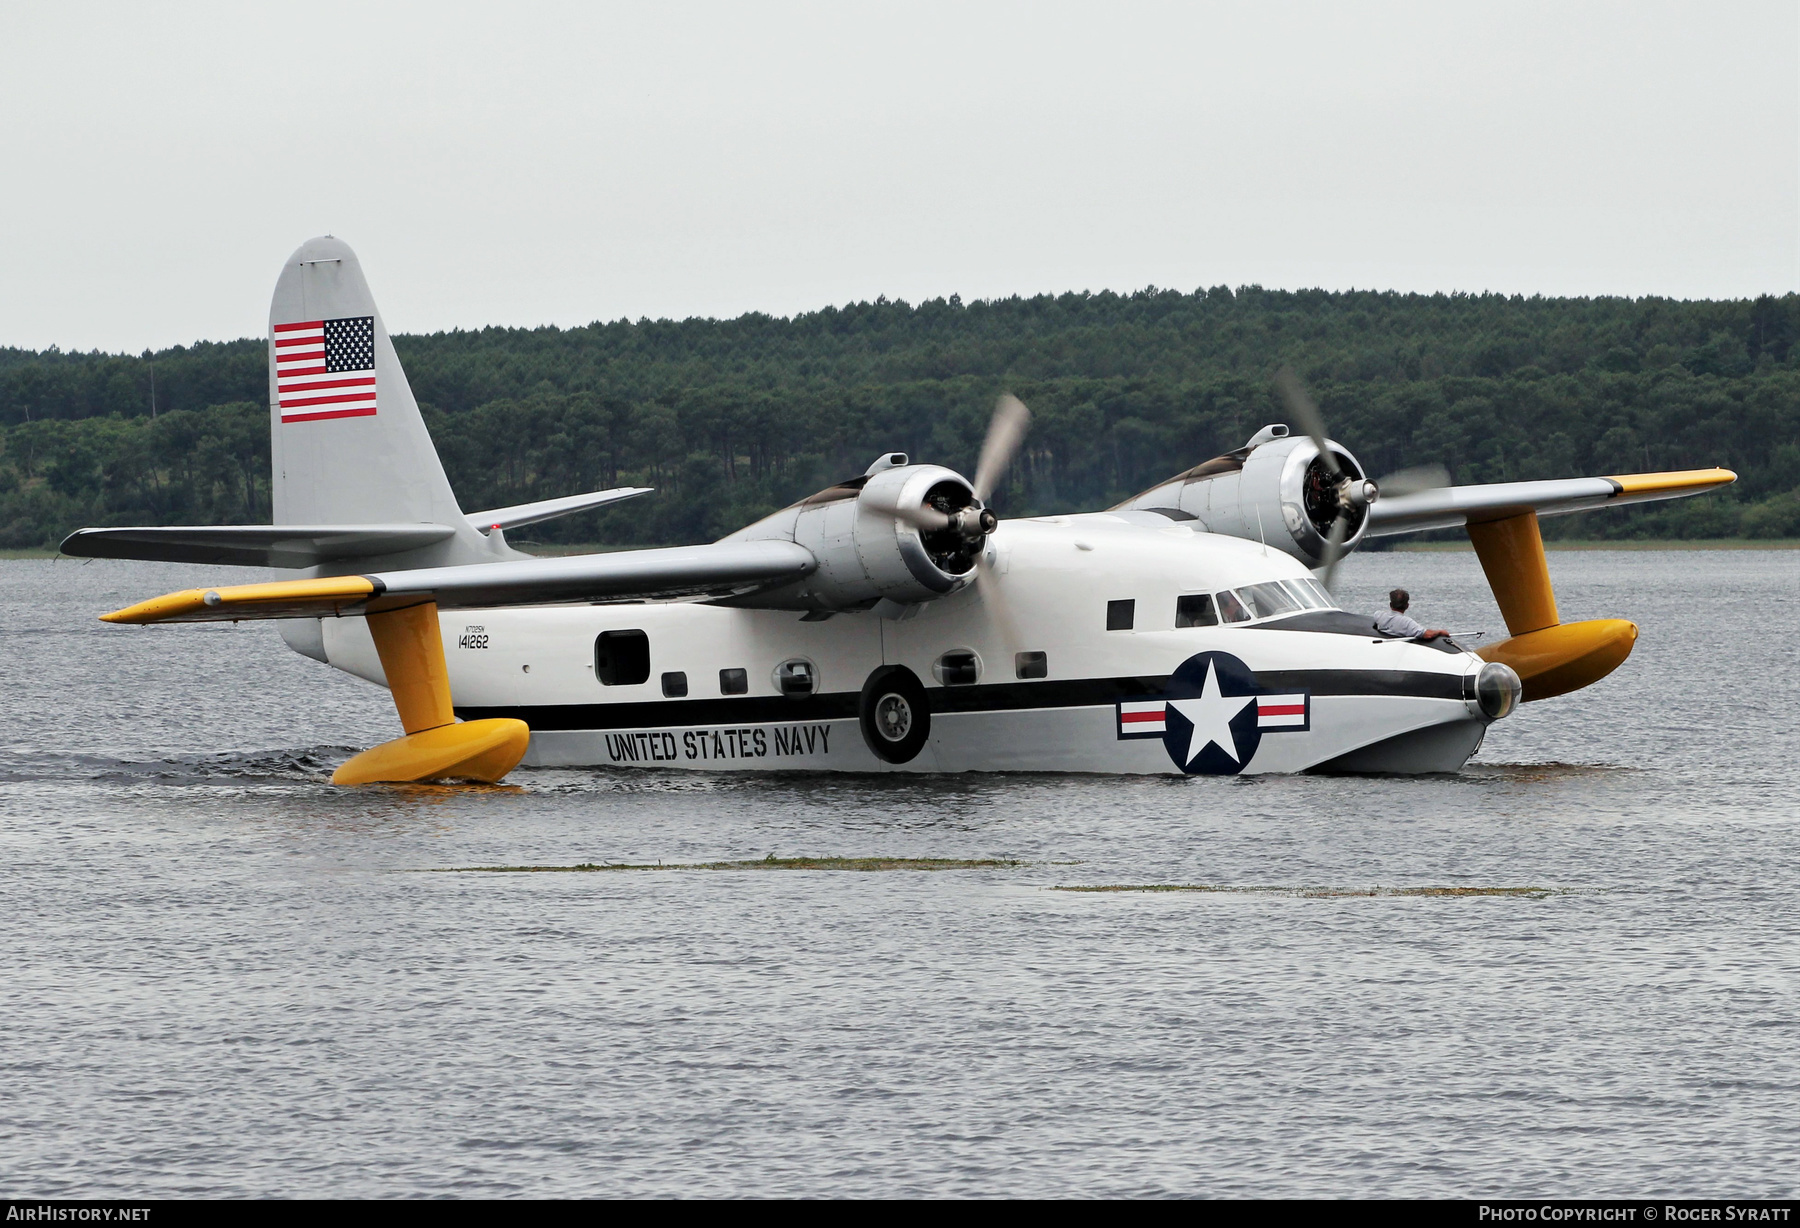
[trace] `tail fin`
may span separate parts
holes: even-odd
[[[403,566],[426,566],[516,556],[501,543],[485,538],[468,523],[458,505],[356,257],[348,245],[328,235],[305,242],[286,262],[274,293],[270,317],[270,389],[273,523],[301,525],[422,523],[450,526],[454,536],[433,546],[407,553]]]

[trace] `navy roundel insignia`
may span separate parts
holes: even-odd
[[[1254,756],[1265,733],[1304,732],[1310,728],[1310,693],[1305,691],[1272,692],[1260,686],[1253,672],[1241,659],[1224,652],[1202,652],[1187,659],[1168,679],[1162,695],[1120,702],[1116,707],[1119,739],[1161,738],[1173,764],[1188,774],[1228,775],[1240,773]]]

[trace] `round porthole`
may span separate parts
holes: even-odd
[[[967,649],[954,649],[941,655],[933,666],[933,675],[940,684],[946,686],[972,685],[978,681],[982,671],[982,663],[977,653]]]
[[[816,665],[806,658],[792,658],[781,663],[774,669],[773,680],[775,688],[780,694],[792,697],[804,697],[815,693],[818,689],[818,674]]]

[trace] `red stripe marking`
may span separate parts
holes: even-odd
[[[1259,704],[1259,715],[1265,716],[1278,715],[1303,715],[1305,711],[1305,703],[1279,705]]]
[[[324,321],[297,322],[275,325],[272,330],[278,333],[306,329],[322,329]]]
[[[375,384],[374,378],[351,378],[331,380],[314,380],[301,384],[289,384],[287,372],[282,374],[279,390],[283,392],[302,392],[340,387],[366,387]]]
[[[279,350],[303,346],[311,346],[323,348],[323,338],[308,336],[307,337],[275,338],[275,344]]]
[[[374,407],[327,411],[318,411],[295,415],[283,414],[282,423],[301,422],[361,416],[374,416],[377,412]]]
[[[1126,723],[1161,722],[1166,719],[1166,711],[1162,712],[1151,712],[1121,713],[1120,720]]]
[[[328,374],[327,368],[322,364],[317,366],[284,368],[278,369],[278,379],[285,382],[290,379],[315,375]]]
[[[354,393],[321,397],[296,398],[290,397],[281,397],[280,404],[284,410],[291,406],[299,406],[361,402],[371,402],[375,400],[375,395],[372,391],[364,393]]]

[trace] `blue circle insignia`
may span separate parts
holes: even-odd
[[[1231,775],[1240,773],[1255,755],[1262,737],[1257,699],[1260,689],[1253,672],[1241,659],[1224,652],[1208,651],[1190,657],[1168,678],[1163,743],[1174,765],[1188,774]]]

